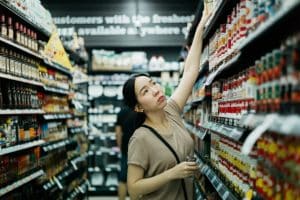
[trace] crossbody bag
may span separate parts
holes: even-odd
[[[164,144],[165,144],[165,145],[171,152],[175,158],[177,162],[178,165],[180,162],[179,158],[175,151],[165,139],[164,141],[164,138],[153,128],[149,126],[145,125],[142,125],[140,126],[148,129]],[[185,179],[181,179],[181,184],[183,189],[184,195],[185,200],[188,200],[187,194],[186,187],[184,180]]]

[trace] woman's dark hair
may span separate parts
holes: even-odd
[[[137,105],[137,98],[135,94],[135,81],[137,77],[143,76],[150,77],[149,74],[145,73],[141,73],[137,74],[133,74],[125,83],[122,90],[123,94],[123,98],[124,104],[128,106],[130,109],[134,110],[136,105]],[[137,112],[136,115],[136,128],[140,127],[144,122],[146,118],[146,117],[145,113],[141,112]]]

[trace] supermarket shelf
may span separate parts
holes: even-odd
[[[47,181],[44,183],[43,184],[43,189],[47,191],[53,188],[54,187],[58,187],[55,181],[54,182],[52,178],[51,180]]]
[[[30,80],[23,78],[15,76],[9,74],[1,73],[0,71],[0,78],[9,79],[7,80],[12,80],[28,84],[42,87],[44,86],[44,84],[40,82],[32,80]]]
[[[200,64],[199,70],[200,74],[206,67],[207,65],[208,67],[209,62],[208,57],[205,61]]]
[[[69,76],[70,77],[72,77],[72,73],[67,68],[62,66],[59,64],[49,60],[49,59],[44,58],[43,60],[44,64],[45,64],[50,67],[59,71],[60,72],[61,72]]]
[[[0,37],[0,40],[1,42],[6,44],[17,49],[30,55],[36,57],[34,58],[42,59],[42,56],[39,54],[31,50],[26,47],[20,45],[16,43],[15,42],[2,37]],[[1,5],[1,0],[0,3]]]
[[[203,97],[198,97],[192,101],[192,104],[198,104],[202,102],[207,96],[201,96]]]
[[[109,166],[105,167],[105,171],[108,172],[119,172],[120,170],[120,165],[118,164],[110,164]]]
[[[47,153],[48,152],[64,147],[68,145],[69,144],[71,144],[71,141],[68,139],[64,139],[66,140],[55,142],[56,143],[47,144],[42,147],[43,151]]]
[[[219,67],[216,71],[210,73],[205,83],[206,86],[211,85],[211,84],[215,79],[218,75],[219,75],[225,70],[230,68],[236,63],[237,63],[241,55],[241,53],[236,54],[233,58],[226,62],[225,62],[220,66]]]
[[[61,94],[66,95],[70,94],[69,93],[69,91],[67,90],[59,89],[46,86],[43,87],[45,91],[50,92]]]
[[[104,86],[120,86],[124,84],[126,82],[124,81],[101,81],[100,84]]]
[[[200,185],[195,181],[194,180],[195,193],[196,197],[194,197],[198,200],[205,200],[206,199],[205,194],[202,189]]]
[[[37,141],[29,142],[24,144],[16,145],[11,147],[5,148],[0,150],[0,156],[15,152],[20,151],[34,147],[39,146],[45,143],[45,141],[43,140],[39,140]]]
[[[0,110],[0,115],[19,115],[23,114],[21,115],[37,114],[44,114],[45,112],[43,110],[39,109],[6,109],[8,110],[4,109],[6,110]]]
[[[0,189],[0,196],[2,196],[20,187],[41,176],[45,173],[44,172],[43,170],[38,170],[40,171],[37,171],[30,175],[17,181],[12,184]]]
[[[204,140],[205,137],[208,133],[208,129],[207,129],[203,127],[196,128],[196,127],[187,123],[184,123],[186,128],[188,128],[186,129],[195,135],[202,140]]]
[[[266,32],[270,32],[272,35],[272,28],[279,25],[284,18],[290,15],[295,12],[299,11],[300,3],[300,1],[294,0],[296,1],[289,1],[290,3],[285,7],[279,10],[278,13],[275,14],[275,16],[270,17],[267,21],[260,25],[254,32],[255,33],[250,34],[241,45],[239,48],[241,50],[248,46],[249,44],[253,44],[257,39],[263,36]]]
[[[89,167],[88,170],[88,172],[101,172],[101,169],[98,167],[94,167],[96,168]]]
[[[44,29],[44,28],[37,25],[32,20],[27,18],[27,16],[23,14],[15,8],[8,3],[7,1],[1,0],[0,3],[1,6],[9,10],[17,16],[33,27],[38,31],[44,34],[45,36],[50,37],[51,33]]]
[[[201,172],[206,175],[206,176],[213,186],[218,193],[221,199],[224,200],[237,200],[240,198],[235,197],[232,193],[217,175],[211,167],[207,165],[206,165],[202,167]]]
[[[237,200],[240,198],[235,197],[232,193],[223,182],[217,175],[211,167],[207,164],[204,163],[202,159],[198,154],[196,154],[197,158],[197,161],[195,161],[199,164],[200,168],[200,172],[205,175],[210,182],[218,193],[221,199],[224,200]]]
[[[76,128],[72,128],[68,129],[70,130],[70,133],[74,134],[81,133],[85,133],[86,131],[84,128],[80,127],[74,127]]]
[[[47,181],[43,184],[43,189],[45,190],[49,190],[55,186],[61,190],[63,190],[64,186],[62,180],[70,175],[76,171],[72,166],[68,165],[67,164],[64,168],[55,175],[53,176]],[[76,179],[77,177],[73,178]]]
[[[207,23],[206,23],[203,35],[203,39],[206,40],[209,35],[209,34],[212,30],[215,25],[217,20],[221,17],[222,12],[223,12],[226,5],[227,4],[232,0],[221,0],[220,2],[219,0],[219,4],[216,7],[216,8],[212,14],[210,18],[211,19],[208,19]]]
[[[212,122],[208,122],[206,125],[206,128],[215,133],[219,134],[235,141],[239,141],[243,138],[247,131],[246,129],[238,127],[225,125],[223,124],[216,123]]]
[[[249,114],[247,115],[243,115],[240,121],[240,125],[243,127],[248,127],[252,129],[258,128],[258,127],[262,125],[263,125],[271,116],[273,121],[271,126],[266,128],[268,129],[267,130],[275,132],[279,134],[286,135],[299,136],[300,134],[299,129],[300,131],[300,115],[289,115],[269,114]]]
[[[89,187],[89,195],[99,195],[104,196],[102,195],[111,196],[116,196],[117,194],[117,187],[111,186],[91,186],[93,187]]]
[[[43,116],[45,120],[49,120],[64,119],[68,119],[72,118],[72,115],[70,114],[44,114]]]
[[[86,160],[87,156],[88,158],[88,153],[84,153],[84,154],[75,158],[70,161],[71,164],[75,170],[78,170],[77,164],[78,162],[82,162],[82,161]]]
[[[77,196],[78,198],[78,195],[82,194],[82,195],[87,193],[89,185],[90,184],[86,181],[87,182],[83,183],[80,185],[76,187],[71,191],[69,195],[66,199],[67,200],[72,200],[76,198]]]

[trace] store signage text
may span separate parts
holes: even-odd
[[[175,14],[167,15],[162,15],[154,14],[151,16],[140,15],[136,16],[136,15],[131,16],[123,14],[122,15],[102,16],[68,16],[54,17],[54,22],[58,25],[60,34],[65,36],[72,35],[74,31],[77,31],[78,35],[83,36],[97,36],[138,35],[142,37],[149,35],[187,35],[187,23],[193,21],[194,15],[179,15]]]

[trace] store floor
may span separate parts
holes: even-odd
[[[92,197],[89,197],[88,200],[118,200],[118,197],[114,197],[108,196],[110,197],[100,196],[98,197],[96,196]],[[127,196],[126,200],[130,200],[129,196],[128,198]]]

